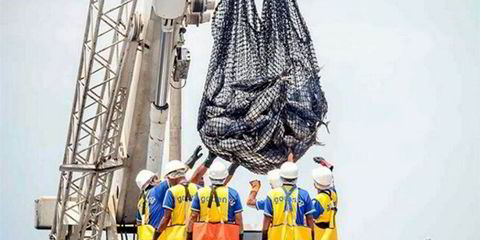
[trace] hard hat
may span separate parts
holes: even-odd
[[[147,170],[141,170],[137,175],[135,180],[137,185],[139,188],[139,189],[143,190],[147,187],[147,183],[156,175],[151,171]]]
[[[186,165],[182,162],[178,160],[171,160],[173,161],[169,161],[166,165],[165,176],[168,176],[169,174],[180,170],[184,172],[182,173],[185,173],[187,169]]]
[[[208,175],[213,184],[223,184],[224,180],[228,175],[227,167],[226,169],[225,165],[218,161],[215,161],[210,167],[208,171]]]
[[[272,188],[276,188],[282,186],[282,182],[280,176],[280,171],[279,169],[276,169],[272,170],[267,173],[268,179],[268,181]]]
[[[323,189],[327,189],[331,187],[333,183],[333,176],[332,172],[329,168],[322,166],[316,168],[312,171],[312,175],[315,185],[316,188],[323,190]]]
[[[298,168],[296,164],[292,162],[286,162],[282,164],[280,170],[280,175],[282,178],[289,179],[297,179],[298,177]]]

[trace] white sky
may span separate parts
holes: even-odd
[[[339,229],[341,239],[480,239],[480,67],[480,2],[476,0],[435,0],[415,1],[374,0],[354,1],[298,0],[314,40],[319,61],[323,65],[322,82],[329,104],[328,118],[331,122],[331,135],[321,135],[327,147],[312,149],[300,162],[301,173],[300,186],[314,193],[309,171],[313,166],[311,158],[318,153],[336,163],[336,182],[340,196]],[[2,239],[47,239],[48,232],[33,230],[33,200],[39,196],[56,194],[59,174],[58,166],[62,158],[82,38],[87,2],[83,1],[16,1],[0,0],[0,188],[0,235]],[[211,45],[210,26],[206,25],[199,28],[190,28],[187,39],[193,60],[184,96],[183,134],[185,157],[200,141],[196,128],[196,116],[205,78]],[[244,169],[239,169],[233,185],[243,197],[247,196],[248,182],[253,177]],[[261,214],[249,209],[245,213],[247,221],[260,223]],[[267,187],[265,182],[259,197],[266,194]]]

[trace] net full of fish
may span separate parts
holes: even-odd
[[[317,131],[323,123],[327,109],[327,103],[320,85],[319,68],[310,34],[295,0],[264,0],[262,17],[257,12],[254,0],[223,0],[217,5],[212,23],[212,32],[214,43],[202,100],[200,104],[197,128],[204,143],[210,151],[228,161],[236,162],[255,173],[264,174],[286,162],[289,151],[293,152],[296,158],[301,157],[313,144],[317,143]]]

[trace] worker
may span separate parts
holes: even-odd
[[[190,207],[193,197],[196,193],[197,189],[196,184],[188,182],[185,176],[187,170],[187,166],[179,160],[171,160],[166,167],[166,177],[172,187],[169,188],[167,192],[163,203],[164,215],[154,235],[153,240],[156,240],[165,230],[165,238],[169,240],[185,240],[186,236],[186,220],[189,215]]]
[[[315,240],[336,240],[337,238],[336,226],[337,198],[337,194],[334,188],[333,177],[332,171],[333,167],[327,167],[322,165],[312,171],[312,176],[314,181],[314,185],[318,193],[312,201],[313,209],[314,207],[313,217],[315,220],[314,233],[315,231]]]
[[[153,237],[154,230],[150,216],[150,204],[148,200],[149,194],[153,187],[160,183],[160,179],[152,172],[148,170],[141,170],[136,177],[136,183],[141,192],[137,205],[136,221],[137,225],[137,235],[140,240],[149,240]]]
[[[243,210],[240,198],[238,192],[234,189],[225,185],[226,180],[230,174],[229,173],[223,164],[217,161],[213,163],[208,172],[208,176],[211,182],[211,186],[199,189],[192,202],[192,213],[188,225],[187,236],[187,240],[193,239],[194,222],[200,222],[228,224],[235,224],[239,226],[239,239],[243,240],[243,221],[242,212]],[[212,204],[218,204],[215,208]],[[235,236],[230,239],[237,239]],[[227,227],[224,228],[228,230]]]
[[[170,186],[168,179],[163,180],[156,177],[154,183],[148,187],[148,194],[145,194],[145,198],[147,199],[147,203],[145,209],[149,211],[147,215],[148,217],[148,224],[155,227],[159,226],[160,222],[164,215],[164,211],[163,204],[166,193]],[[193,162],[197,161],[202,155],[200,152],[201,148],[200,149],[197,147],[192,155],[188,160]],[[147,211],[143,211],[138,211],[137,216],[137,221],[141,222],[141,213],[145,213]],[[138,203],[138,206],[142,207],[143,210],[143,203],[141,199]],[[204,162],[209,162],[213,161],[213,159],[208,159]],[[141,176],[140,173],[137,177]],[[140,177],[139,179],[139,180],[143,177]]]
[[[296,186],[298,175],[298,167],[294,162],[288,161],[281,165],[280,171],[280,175],[282,182],[282,186],[271,190],[268,193],[265,205],[263,227],[263,231],[262,240],[297,240],[299,239],[306,240],[313,238],[313,231],[312,202],[307,191]]]
[[[258,210],[264,211],[265,204],[266,200],[258,200],[257,201],[256,196],[259,190],[260,190],[261,184],[259,180],[254,180],[249,183],[252,187],[247,200],[247,206],[254,208]],[[280,171],[279,169],[275,169],[273,170],[272,170],[267,173],[268,179],[268,181],[272,189],[282,186],[282,182],[280,176]]]

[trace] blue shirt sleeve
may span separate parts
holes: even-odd
[[[312,206],[312,201],[308,193],[308,192],[305,191],[305,196],[304,203],[305,203],[304,207],[304,211],[305,215],[312,214],[312,213],[314,210]]]
[[[234,201],[235,201],[233,206],[233,210],[235,213],[242,212],[243,210],[239,194],[235,190],[234,195]]]
[[[191,205],[192,211],[200,211],[200,202],[199,198],[198,193],[196,193],[192,201],[192,207]]]
[[[264,210],[265,208],[265,202],[267,201],[263,200],[257,200],[256,203],[256,209],[259,210]]]
[[[158,203],[163,204],[165,196],[165,193],[168,191],[169,187],[167,181],[163,181],[159,186],[154,188],[153,191],[153,195]]]
[[[268,196],[265,201],[264,211],[264,215],[271,217],[273,217],[273,206],[272,201],[269,196]]]
[[[324,210],[324,209],[319,202],[315,199],[312,201],[313,209],[314,207],[313,218],[316,219],[317,219],[323,214]]]
[[[172,210],[175,208],[175,200],[173,196],[173,194],[170,189],[169,189],[166,194],[163,204],[163,208],[169,209]]]

